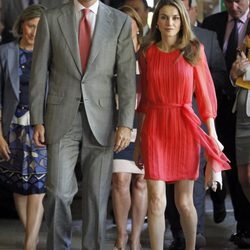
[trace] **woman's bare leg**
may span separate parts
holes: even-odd
[[[193,203],[193,189],[194,181],[190,180],[183,180],[175,183],[175,203],[180,215],[180,220],[185,238],[186,244],[186,250],[195,250],[196,233],[197,229],[197,215],[196,210]]]
[[[147,186],[145,178],[144,180],[144,175],[138,174],[133,174],[132,177],[132,200],[131,207],[132,225],[132,229],[130,241],[130,249],[133,250],[139,250],[141,249],[140,238],[141,232],[144,222],[147,211]]]
[[[165,222],[165,217],[164,213],[166,206],[166,185],[164,181],[147,180],[148,196],[148,219],[149,235],[151,247],[152,250],[163,250],[164,244]]]
[[[45,194],[33,194],[28,196],[27,207],[27,220],[25,236],[25,245],[24,249],[27,250],[35,250],[37,246],[39,233],[40,228],[43,216],[44,209],[43,208],[42,201],[44,197]]]
[[[23,224],[24,228],[26,228],[26,223],[27,219],[26,214],[27,216],[27,201],[28,199],[26,195],[23,195],[15,193],[13,195],[16,209],[22,224]]]
[[[127,230],[127,225],[128,215],[131,204],[130,188],[131,178],[131,174],[129,173],[113,173],[112,178],[112,197],[113,209],[116,223],[117,227],[117,239],[115,245],[118,249],[125,249],[126,244],[128,239]]]

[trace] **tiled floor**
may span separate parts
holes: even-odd
[[[229,200],[227,202],[227,216],[224,222],[220,224],[215,224],[212,219],[211,201],[207,198],[206,205],[206,227],[207,247],[203,250],[229,250],[238,249],[228,240],[230,236],[234,231],[235,227],[235,223],[231,207]],[[23,230],[18,220],[16,219],[0,219],[0,250],[22,250],[23,234]],[[72,250],[80,250],[81,234],[81,220],[75,219],[73,222],[73,229]],[[116,235],[116,228],[112,221],[108,219],[107,224],[107,241],[105,245],[105,250],[112,250]],[[147,228],[147,224],[145,224],[142,235],[142,244],[143,250],[150,250]],[[44,223],[43,223],[40,234],[39,250],[45,249],[46,227]],[[166,247],[170,244],[171,240],[171,234],[168,228],[166,231],[165,243]],[[130,221],[128,224],[128,231],[130,231]]]

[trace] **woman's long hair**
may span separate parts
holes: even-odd
[[[187,62],[193,65],[197,63],[200,57],[200,44],[193,33],[191,27],[190,19],[185,7],[181,0],[160,0],[157,5],[154,12],[152,20],[151,29],[149,34],[143,47],[145,52],[151,44],[160,42],[162,40],[160,31],[157,26],[159,15],[160,10],[165,6],[172,6],[178,9],[181,21],[181,27],[178,36],[177,41],[172,49],[181,49],[183,56]]]
[[[136,23],[138,27],[139,31],[137,34],[138,43],[141,45],[142,41],[143,33],[143,26],[142,21],[139,15],[138,14],[131,6],[127,5],[124,5],[120,7],[119,10],[125,13],[129,16],[134,20],[135,20]]]

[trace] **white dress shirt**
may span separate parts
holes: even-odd
[[[87,19],[91,26],[91,36],[93,36],[96,20],[96,18],[98,10],[99,4],[99,0],[97,0],[95,3],[88,8],[90,11],[88,17],[87,15]],[[79,0],[74,0],[75,11],[76,17],[77,33],[79,33],[79,30],[80,22],[82,18],[82,9],[84,9],[86,8],[77,1]]]

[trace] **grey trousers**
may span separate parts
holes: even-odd
[[[71,243],[71,229],[72,219],[70,206],[74,196],[78,190],[77,182],[74,170],[79,154],[81,158],[81,168],[83,177],[82,182],[82,217],[83,223],[82,234],[82,249],[87,250],[94,250],[103,249],[103,244],[105,237],[105,223],[108,197],[110,190],[112,170],[112,158],[113,156],[112,147],[106,147],[100,146],[94,137],[89,127],[84,108],[81,104],[79,110],[74,120],[71,128],[66,134],[58,143],[48,145],[48,160],[47,189],[47,193],[44,200],[45,216],[48,227],[47,250],[59,250],[70,249]]]

